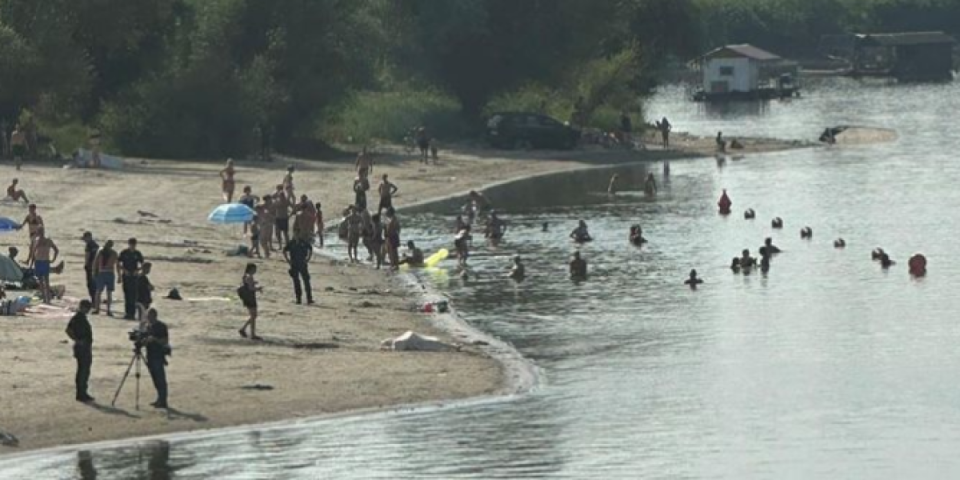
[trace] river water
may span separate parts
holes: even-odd
[[[960,275],[960,256],[956,255],[960,201],[960,141],[953,118],[960,109],[960,85],[902,86],[833,80],[808,84],[804,99],[718,112],[684,101],[682,89],[665,89],[646,105],[651,117],[668,116],[677,129],[696,133],[814,139],[826,125],[853,124],[897,129],[898,141],[870,146],[817,148],[733,158],[675,161],[666,180],[659,164],[650,165],[661,187],[655,200],[629,191],[613,199],[603,195],[610,172],[594,171],[535,181],[496,196],[512,228],[499,248],[476,244],[472,278],[465,283],[450,272],[424,273],[423,280],[448,292],[466,321],[513,344],[545,372],[542,387],[510,401],[475,403],[453,408],[357,416],[277,429],[245,431],[177,440],[0,458],[0,477],[19,478],[722,478],[952,478],[960,475],[960,402],[960,326],[955,315],[960,306],[953,279]],[[406,233],[431,250],[451,243],[449,211],[408,217]],[[726,266],[743,247],[754,251],[768,235],[783,249],[768,274],[735,275]],[[565,237],[580,217],[586,219],[596,240],[580,249],[590,265],[591,279],[575,285],[565,277],[565,263],[574,247]],[[526,257],[529,279],[518,285],[502,277],[514,253]],[[906,259],[916,251],[929,258],[930,275],[917,281],[907,274]],[[650,243],[640,250],[627,246],[627,229],[640,222]],[[901,263],[884,272],[869,256],[879,245]],[[722,188],[731,192],[735,215],[718,217],[715,204]],[[697,268],[707,282],[695,292],[681,285],[689,269]],[[636,191],[647,167],[619,169]],[[771,231],[770,218],[783,217],[785,229]],[[814,229],[813,240],[799,239],[802,225]],[[758,218],[750,222],[737,213],[754,208]],[[836,237],[845,238],[847,249],[832,248]]]

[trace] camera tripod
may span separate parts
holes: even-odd
[[[124,374],[118,387],[111,403],[111,407],[115,406],[115,404],[124,385],[131,371],[135,365],[136,391],[136,401],[135,406],[136,410],[139,410],[140,389],[141,369],[141,364],[145,362],[142,352],[142,347],[138,345],[133,348],[134,353],[129,365]]]

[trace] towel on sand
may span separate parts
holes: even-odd
[[[448,344],[441,341],[435,337],[421,335],[411,331],[407,332],[395,338],[387,339],[381,342],[381,349],[387,350],[404,351],[426,351],[437,352],[458,351],[461,347],[454,345]]]

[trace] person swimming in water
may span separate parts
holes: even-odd
[[[926,269],[927,261],[925,256],[919,253],[917,253],[909,259],[908,265],[910,274],[915,277],[921,277],[926,275]]]
[[[577,228],[572,231],[569,236],[577,243],[584,243],[589,242],[593,240],[590,234],[589,234],[587,225],[584,220],[580,220]]]
[[[642,228],[638,223],[630,227],[629,242],[635,246],[640,246],[648,241],[642,236]]]
[[[735,256],[732,260],[730,268],[735,273],[739,273],[741,270],[740,262],[740,258]]]
[[[694,269],[692,269],[689,274],[689,278],[684,281],[684,284],[695,290],[697,286],[704,283],[702,279],[698,277],[698,272]]]
[[[653,173],[649,173],[646,179],[644,186],[644,191],[646,196],[651,197],[655,196],[657,193],[657,185]]]
[[[771,254],[778,254],[783,251],[772,243],[772,237],[767,237],[764,242],[764,248],[766,248],[767,252]]]
[[[727,215],[731,213],[731,208],[733,204],[728,194],[726,189],[722,189],[722,194],[718,202],[719,212],[722,215]]]
[[[587,264],[586,260],[582,259],[579,251],[575,251],[569,265],[569,274],[571,279],[576,280],[585,280],[587,277]]]
[[[892,260],[886,252],[880,253],[879,261],[881,265],[881,268],[885,270],[896,264],[896,262]]]
[[[525,267],[520,256],[516,255],[513,259],[513,265],[508,276],[515,281],[519,282],[524,280],[525,276]]]
[[[750,255],[749,249],[744,249],[740,258],[740,267],[743,271],[747,271],[757,265],[757,259]]]

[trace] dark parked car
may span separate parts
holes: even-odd
[[[580,137],[580,131],[545,115],[533,113],[506,112],[492,115],[487,122],[487,139],[494,147],[519,149],[542,148],[573,149],[577,144]]]

